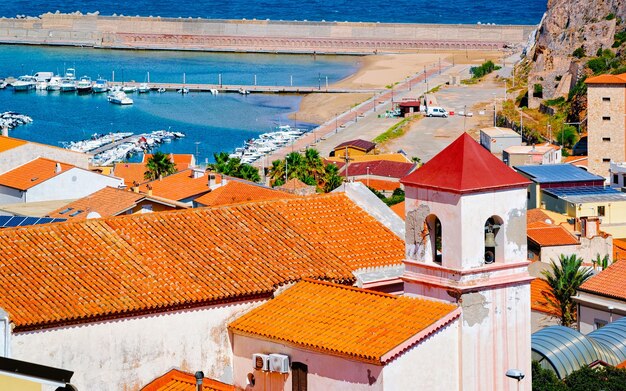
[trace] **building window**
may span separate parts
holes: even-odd
[[[610,137],[604,137],[603,136],[602,141],[609,142],[611,141]]]
[[[291,368],[292,370],[292,391],[307,391],[307,384],[308,366],[300,362],[292,362]]]
[[[613,174],[613,182],[614,184],[618,184],[619,182],[619,178],[617,174]]]
[[[604,121],[610,121],[610,116],[603,116],[602,119]]]
[[[609,97],[604,97],[603,96],[602,101],[606,102],[610,102],[611,98]]]
[[[594,330],[596,330],[601,328],[608,324],[608,322],[604,320],[600,319],[594,319]]]
[[[609,162],[612,160],[609,158],[603,158],[602,161],[605,162]]]
[[[605,206],[598,206],[597,208],[597,212],[598,216],[605,216]]]

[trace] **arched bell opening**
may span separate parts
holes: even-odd
[[[442,227],[441,222],[436,215],[429,215],[426,219],[428,226],[430,235],[431,251],[432,257],[432,261],[440,265],[442,264],[443,252]]]
[[[484,225],[484,264],[491,264],[497,262],[502,262],[504,257],[503,234],[503,220],[498,216],[494,215],[487,219]]]

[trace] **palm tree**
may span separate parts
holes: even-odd
[[[162,152],[158,151],[152,157],[148,159],[146,166],[147,170],[144,174],[144,178],[147,180],[152,180],[159,179],[163,177],[174,173],[177,171],[176,166],[169,156]]]
[[[339,174],[339,169],[337,165],[331,163],[326,165],[325,168],[324,184],[323,189],[326,193],[330,192],[340,186],[343,182],[343,178]]]
[[[271,186],[282,186],[285,182],[285,160],[276,160],[273,161],[268,173],[270,178],[270,182]]]
[[[560,313],[560,324],[567,327],[571,327],[576,321],[577,316],[576,311],[576,305],[572,298],[576,293],[577,289],[589,278],[593,275],[593,271],[589,268],[581,268],[583,260],[575,255],[567,256],[561,254],[559,257],[559,265],[552,260],[550,269],[543,272],[547,282],[551,288],[552,297],[549,295],[544,295],[549,305],[553,307],[556,312]]]
[[[313,184],[320,186],[323,185],[324,180],[325,168],[319,153],[316,149],[308,148],[305,150],[304,159],[305,163],[308,174],[308,176],[313,177],[315,183],[306,183],[310,185]]]

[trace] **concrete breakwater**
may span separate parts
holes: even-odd
[[[250,20],[220,20],[147,17],[105,16],[90,14],[57,14],[47,13],[39,17],[0,18],[0,43],[81,46],[100,48],[217,51],[293,53],[323,53],[368,54],[382,52],[424,49],[499,50],[506,47],[524,45],[536,26],[520,25],[468,25],[408,24]]]

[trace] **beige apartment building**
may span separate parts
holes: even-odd
[[[586,82],[588,89],[587,97],[588,101],[588,168],[590,172],[608,178],[610,174],[610,162],[617,163],[626,162],[626,73],[618,75],[604,75],[588,78]]]

